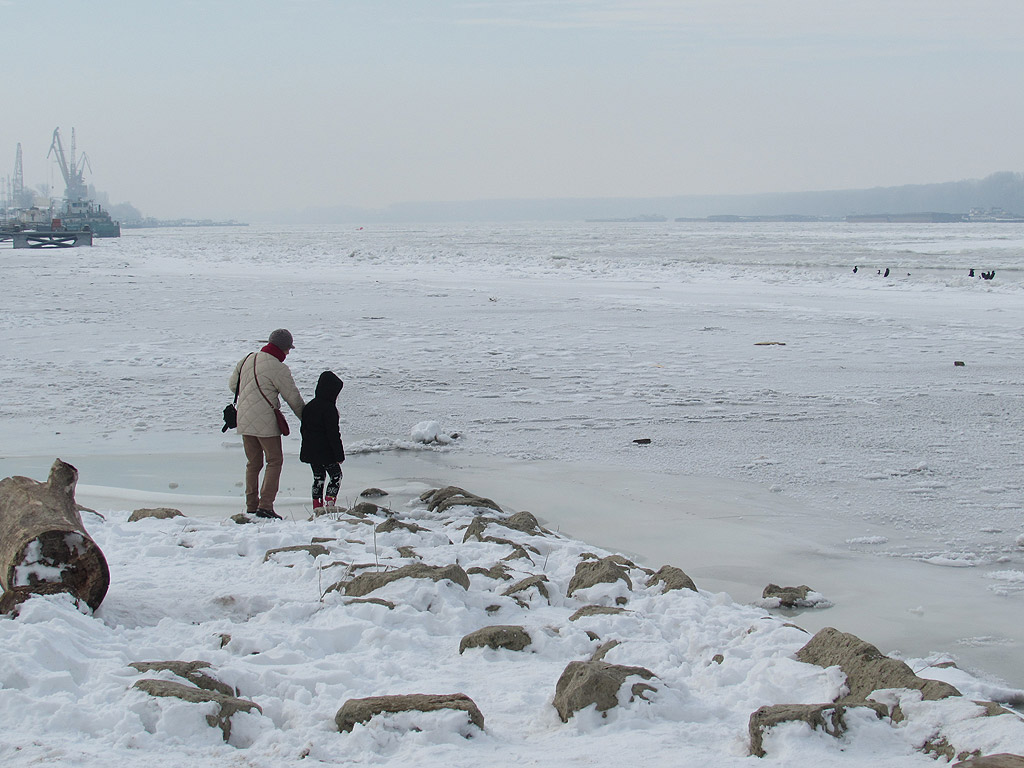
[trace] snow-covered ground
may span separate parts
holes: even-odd
[[[56,253],[4,252],[1,476],[23,473],[41,480],[57,455],[80,467],[79,500],[108,517],[89,528],[112,560],[113,588],[94,621],[54,597],[1,629],[24,652],[4,656],[3,708],[20,723],[0,739],[12,759],[52,759],[78,741],[84,766],[113,743],[126,756],[170,751],[182,760],[223,753],[178,747],[199,717],[125,692],[134,678],[127,662],[183,657],[207,659],[266,710],[238,731],[253,765],[294,758],[327,729],[343,698],[415,689],[445,675],[491,701],[488,738],[439,750],[435,735],[402,737],[371,729],[312,756],[342,761],[341,751],[436,764],[511,756],[568,762],[579,752],[657,755],[671,747],[735,756],[752,704],[820,700],[834,682],[792,667],[791,654],[805,639],[780,628],[746,642],[738,638],[767,613],[753,605],[767,583],[809,584],[835,606],[785,617],[811,631],[830,624],[915,661],[915,669],[950,656],[976,675],[953,683],[987,699],[1020,684],[1024,553],[1019,547],[1024,427],[1024,275],[1019,268],[1024,232],[1020,225],[663,225],[408,227],[322,232],[268,228],[137,231],[90,248]],[[236,437],[218,432],[232,364],[280,325],[293,331],[297,347],[287,361],[307,398],[321,369],[331,368],[347,382],[340,403],[348,452],[342,496],[347,502],[371,484],[393,491],[399,514],[418,515],[412,491],[452,483],[494,499],[507,509],[528,509],[568,538],[563,559],[552,552],[544,572],[564,575],[582,544],[628,553],[646,566],[681,566],[703,592],[687,601],[641,605],[645,624],[627,633],[654,637],[651,667],[673,652],[689,659],[661,703],[628,711],[612,723],[561,724],[548,705],[559,668],[586,653],[573,632],[546,638],[529,667],[488,650],[484,671],[465,670],[466,656],[410,676],[416,657],[446,655],[438,647],[487,620],[477,607],[444,591],[435,615],[416,589],[406,613],[319,603],[314,562],[262,563],[263,551],[323,533],[304,518],[309,475],[289,437],[280,528],[223,525],[240,507],[242,458]],[[703,651],[743,642],[744,671],[711,680],[700,665]],[[911,738],[873,734],[845,757],[857,765],[906,748]],[[427,418],[460,435],[452,445],[428,448],[410,442],[410,429]],[[123,523],[133,508],[162,504],[185,510],[188,523]],[[663,647],[689,610],[711,621],[683,650]],[[540,626],[564,625],[573,602],[559,600],[528,616]],[[793,764],[839,752],[826,741],[796,739]],[[505,696],[482,681],[522,676],[529,701]],[[252,646],[213,645],[215,623]],[[436,639],[397,641],[452,624]],[[998,272],[993,281],[967,277],[971,268]],[[314,641],[333,626],[349,640]],[[1002,747],[1021,753],[1024,744],[1004,734]],[[624,643],[621,663],[644,664]],[[255,672],[251,651],[272,662]],[[604,623],[597,634],[627,632]]]

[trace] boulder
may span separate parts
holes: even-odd
[[[105,597],[110,581],[109,569],[102,552],[86,531],[74,497],[78,474],[76,467],[57,459],[52,466],[47,481],[43,483],[24,477],[10,477],[0,480],[0,586],[4,590],[0,602],[0,612],[8,612],[33,594],[69,593],[95,610]]]
[[[182,683],[152,679],[144,679],[136,682],[133,687],[155,697],[174,697],[190,703],[198,703],[215,702],[218,706],[218,713],[214,715],[207,715],[206,720],[211,727],[220,727],[225,741],[229,740],[231,727],[230,718],[238,711],[249,712],[255,710],[262,714],[262,709],[254,702],[209,690],[205,690]]]
[[[433,512],[443,512],[455,506],[468,506],[489,509],[501,513],[501,508],[497,503],[490,499],[478,496],[456,486],[447,486],[443,488],[426,491],[419,498],[426,503],[429,510]]]
[[[602,615],[615,615],[625,613],[626,609],[619,607],[609,607],[594,605],[588,605],[579,609],[570,616],[568,621],[576,621],[587,616]]]
[[[1024,757],[1018,755],[1007,753],[994,754],[970,758],[954,764],[951,768],[1024,768]]]
[[[487,525],[486,521],[480,517],[476,517],[468,525],[463,539],[463,543],[467,543],[471,540],[483,541],[485,532]]]
[[[366,573],[360,574],[343,586],[344,594],[351,596],[363,596],[392,582],[404,578],[426,578],[438,581],[445,579],[457,584],[467,590],[470,586],[468,574],[458,565],[434,566],[421,563],[414,563],[391,571]]]
[[[413,533],[417,533],[428,530],[413,523],[409,523],[403,522],[393,517],[390,517],[376,526],[375,531],[379,533],[389,533],[398,530],[403,530]]]
[[[750,755],[764,758],[763,738],[767,729],[784,722],[804,722],[810,725],[812,729],[819,729],[838,739],[846,730],[844,715],[846,710],[852,707],[866,707],[872,709],[880,719],[887,715],[885,706],[874,702],[858,702],[847,704],[816,704],[774,705],[761,707],[750,716],[748,727],[750,742]]]
[[[876,647],[851,634],[841,632],[831,627],[826,627],[818,632],[796,655],[797,660],[826,668],[838,665],[845,674],[850,691],[843,701],[853,700],[862,702],[873,691],[886,688],[905,688],[921,690],[924,700],[935,700],[951,696],[959,696],[960,692],[948,683],[920,678],[904,662],[884,656]]]
[[[523,579],[506,589],[502,594],[504,596],[510,596],[534,587],[546,600],[550,600],[548,589],[543,585],[548,581],[547,577],[542,574],[538,574]]]
[[[479,629],[464,636],[461,641],[459,651],[460,655],[467,649],[482,647],[488,647],[494,649],[500,648],[515,651],[521,651],[532,643],[532,639],[522,626],[496,625]]]
[[[303,551],[315,558],[322,555],[327,555],[331,552],[321,544],[313,544],[305,545],[298,545],[276,548],[267,551],[262,562],[267,562],[274,554]]]
[[[618,705],[618,691],[629,677],[636,676],[648,680],[656,676],[644,667],[614,665],[597,659],[596,661],[572,661],[565,669],[557,682],[553,704],[563,722],[567,722],[574,714],[592,704],[596,706],[597,711],[604,712]],[[642,697],[652,687],[643,683],[634,683],[631,691],[633,698]]]
[[[384,512],[383,508],[369,502],[360,502],[355,505],[346,512],[351,515],[358,517],[364,517],[370,515],[378,515]],[[322,509],[330,511],[336,508],[325,507]]]
[[[478,566],[469,568],[467,574],[480,574],[496,580],[510,580],[513,578],[508,571],[508,567],[503,563],[497,563],[489,569]]]
[[[503,520],[494,521],[506,527],[533,535],[545,535],[547,532],[542,528],[534,515],[527,511],[520,511]]]
[[[567,591],[567,596],[571,596],[576,590],[588,588],[600,583],[613,583],[618,580],[623,580],[632,591],[632,584],[626,567],[618,562],[614,556],[604,558],[594,561],[586,560],[577,564],[574,575],[570,580]]]
[[[377,498],[387,496],[388,492],[376,487],[372,487],[367,489],[366,489],[360,493],[360,497],[369,498]]]
[[[648,579],[646,586],[651,587],[659,583],[664,583],[664,591],[683,589],[688,589],[696,592],[697,588],[691,578],[680,569],[669,565],[663,566]]]
[[[141,508],[133,511],[129,517],[127,522],[136,522],[145,518],[164,519],[168,519],[176,517],[184,517],[183,513],[179,510],[171,508]]]
[[[590,659],[592,661],[598,661],[603,660],[610,651],[622,643],[618,640],[613,639],[605,642],[594,651]]]
[[[346,701],[335,716],[335,722],[340,732],[351,732],[356,724],[368,722],[375,715],[386,712],[391,713],[414,711],[429,712],[444,709],[462,710],[466,712],[470,723],[484,731],[484,718],[474,701],[463,693],[441,695],[419,694],[377,696]]]
[[[831,607],[832,603],[806,585],[792,586],[781,586],[774,584],[768,584],[763,591],[761,599],[772,602],[766,603],[766,607],[779,607],[791,609],[804,608],[824,608]]]
[[[217,692],[229,697],[237,696],[237,690],[208,674],[203,670],[211,668],[211,663],[203,661],[158,661],[156,662],[134,662],[129,665],[141,673],[157,671],[168,671],[192,683],[200,689]],[[227,644],[222,637],[222,647]],[[227,636],[229,642],[231,636]]]

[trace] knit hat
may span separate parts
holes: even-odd
[[[273,344],[283,351],[288,351],[294,347],[292,334],[287,329],[275,329],[269,336],[269,343]]]

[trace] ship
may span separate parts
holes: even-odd
[[[91,231],[95,237],[121,237],[120,223],[112,219],[109,213],[99,205],[90,200],[64,200],[64,206],[60,209],[59,222],[66,230],[82,230]]]

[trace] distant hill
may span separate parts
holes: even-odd
[[[270,218],[277,222],[319,226],[348,223],[395,222],[514,221],[581,221],[589,219],[633,219],[653,216],[703,218],[710,216],[796,216],[841,218],[859,214],[927,212],[966,213],[973,209],[999,208],[1015,214],[1024,214],[1024,173],[998,172],[983,179],[882,188],[773,194],[623,198],[522,199],[403,203],[375,210],[343,206],[308,209],[288,214],[276,211],[272,216],[252,214],[254,219]]]

